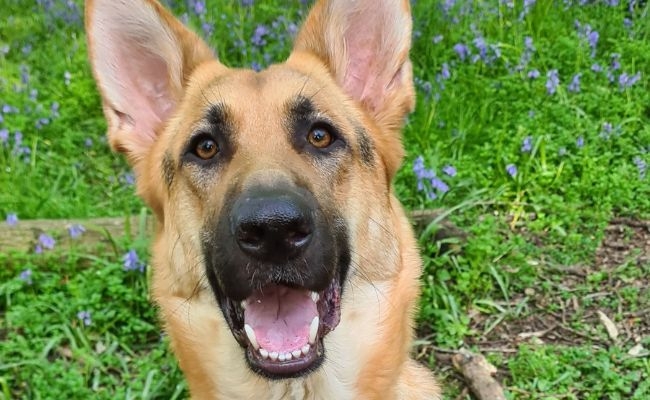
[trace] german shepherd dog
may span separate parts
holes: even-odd
[[[431,372],[410,358],[421,264],[412,229],[390,184],[403,158],[400,131],[404,120],[415,104],[410,60],[411,18],[409,0],[320,0],[313,6],[287,60],[259,72],[228,68],[218,61],[210,48],[154,0],[86,0],[86,25],[91,63],[100,90],[112,149],[125,154],[135,173],[138,193],[154,211],[158,224],[152,251],[152,294],[194,399],[438,399],[441,394]]]

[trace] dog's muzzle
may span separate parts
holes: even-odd
[[[236,339],[245,350],[247,360],[253,370],[269,378],[297,377],[316,369],[324,359],[324,337],[339,323],[341,286],[349,265],[349,253],[345,226],[340,219],[322,211],[312,194],[305,190],[293,186],[278,188],[255,187],[233,196],[221,214],[217,230],[204,245],[207,263],[207,274],[223,313]]]

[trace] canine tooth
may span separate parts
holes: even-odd
[[[245,300],[243,300],[240,304],[243,310],[246,310],[247,306],[247,304]]]
[[[269,353],[269,358],[273,361],[279,360],[278,359],[279,355],[278,352],[273,352]]]
[[[309,353],[310,349],[311,346],[308,343],[301,348],[301,351],[303,355],[307,355]]]
[[[262,348],[260,348],[259,351],[261,356],[265,359],[267,359],[269,357],[269,353],[266,349]]]
[[[292,354],[290,352],[286,352],[288,353],[285,353],[285,360],[288,361],[292,359]]]
[[[258,350],[260,347],[257,341],[254,331],[250,325],[246,324],[245,323],[244,328],[244,329],[248,338],[255,350]]]
[[[309,337],[309,342],[310,344],[314,344],[316,340],[317,332],[318,334],[319,322],[319,318],[317,315],[312,321],[310,326]]]
[[[295,358],[299,358],[302,354],[300,349],[296,349],[298,350],[295,350],[291,353],[294,359]]]
[[[278,357],[278,360],[281,362],[285,361],[286,358],[284,353],[280,353]]]
[[[320,297],[318,293],[312,291],[311,293],[310,291],[310,296],[313,301],[313,302],[317,303]]]

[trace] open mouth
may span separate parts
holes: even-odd
[[[339,281],[336,277],[324,291],[316,292],[295,286],[272,283],[263,287],[241,302],[235,302],[229,299],[222,302],[222,307],[234,336],[245,349],[248,362],[253,370],[267,377],[277,379],[301,376],[314,370],[322,363],[325,353],[323,338],[338,325],[340,318],[340,297],[341,289]]]

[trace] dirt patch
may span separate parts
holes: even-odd
[[[510,310],[515,310],[525,304],[525,312],[509,312],[496,317],[475,313],[472,317],[472,327],[479,335],[467,339],[468,345],[487,350],[500,350],[506,353],[514,352],[521,343],[542,343],[566,345],[577,345],[586,344],[606,346],[613,343],[624,346],[637,343],[650,336],[650,222],[627,218],[615,218],[605,230],[605,235],[595,254],[593,264],[562,267],[541,265],[540,274],[545,289],[532,288],[503,305]],[[618,334],[614,340],[608,327],[607,318],[613,323]]]

